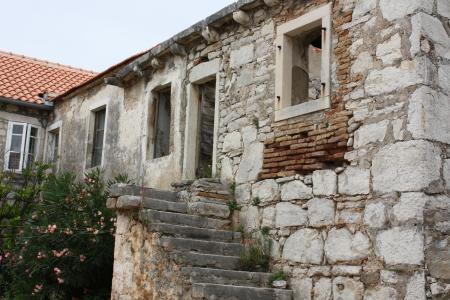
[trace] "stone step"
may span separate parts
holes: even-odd
[[[264,287],[268,287],[271,274],[270,273],[254,272],[241,271],[227,270],[223,270],[210,268],[192,267],[182,267],[182,274],[189,278],[191,283],[208,283],[217,284],[234,285],[241,286]]]
[[[147,209],[151,209],[160,211],[164,211],[180,213],[187,213],[187,203],[181,202],[175,202],[162,200],[151,198],[145,198],[144,197],[142,206]]]
[[[133,196],[139,196],[150,197],[156,199],[164,200],[168,201],[177,202],[178,200],[178,193],[176,192],[157,189],[151,188],[140,187],[135,185],[119,184],[115,184],[110,187],[110,197],[117,197],[126,195]]]
[[[188,214],[168,212],[148,209],[140,213],[142,218],[148,222],[159,223],[166,223],[178,225],[183,225],[196,227],[216,229],[224,229],[230,224],[230,220],[223,220]]]
[[[243,249],[243,245],[239,243],[230,243],[210,241],[191,239],[182,238],[178,238],[163,236],[158,241],[159,245],[165,248],[179,250],[190,251],[194,251],[203,253],[234,256],[239,256]]]
[[[203,267],[223,269],[232,270],[236,270],[240,268],[240,257],[236,256],[228,256],[209,254],[200,253],[196,252],[192,252],[172,251],[170,254],[173,259],[178,263],[187,266]]]
[[[227,204],[222,202],[204,199],[201,201],[190,202],[188,205],[188,213],[203,216],[219,218],[226,219],[230,216],[230,211]]]
[[[239,242],[241,239],[241,235],[242,234],[226,230],[221,230],[202,228],[180,225],[176,225],[165,223],[152,223],[148,224],[149,231],[159,232],[177,237],[184,237],[193,239],[208,240],[227,242],[235,241]]]
[[[192,299],[213,299],[217,300],[221,299],[246,300],[252,299],[265,300],[292,300],[293,294],[291,290],[253,287],[226,285],[206,283],[195,283],[192,287]]]

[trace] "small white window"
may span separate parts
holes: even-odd
[[[331,46],[331,5],[327,5],[281,25],[277,29],[276,52],[276,106],[275,117],[276,121],[285,119],[325,109],[330,107],[330,68]]]
[[[8,125],[8,130],[5,155],[5,163],[4,170],[16,171],[20,172],[23,168],[31,166],[34,161],[37,154],[38,132],[38,127],[29,124],[16,122],[10,122]]]

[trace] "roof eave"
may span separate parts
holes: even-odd
[[[134,55],[98,74],[92,78],[54,98],[53,101],[57,101],[70,96],[82,89],[86,87],[92,87],[104,82],[103,79],[116,73],[121,69],[130,64],[134,63],[140,59],[147,60],[152,57],[156,57],[168,51],[171,45],[175,43],[180,42],[195,34],[201,33],[202,29],[207,26],[209,26],[216,22],[220,21],[229,17],[237,10],[249,7],[253,7],[255,5],[263,4],[263,0],[240,0],[229,5],[209,16],[203,20],[196,23],[168,39],[146,51]],[[147,57],[140,58],[145,55]]]
[[[21,107],[28,108],[45,111],[49,111],[53,110],[53,108],[55,107],[44,104],[39,104],[27,102],[22,100],[12,99],[0,96],[0,103],[15,105]]]

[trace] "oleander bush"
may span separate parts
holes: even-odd
[[[10,215],[2,219],[1,239],[2,247],[0,259],[0,291],[5,299],[108,299],[110,295],[112,274],[115,224],[115,215],[105,207],[109,185],[121,181],[129,181],[125,175],[118,176],[116,180],[104,181],[99,170],[91,171],[84,175],[84,180],[78,181],[73,174],[48,175],[45,171],[49,166],[39,165],[30,172],[30,180],[15,192],[15,201],[11,201],[7,204]],[[0,193],[12,190],[10,185],[4,183],[0,189]]]

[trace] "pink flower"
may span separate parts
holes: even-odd
[[[40,252],[38,252],[37,257],[38,259],[42,259],[47,257],[46,256],[44,253]]]
[[[38,293],[42,290],[43,286],[43,284],[36,284],[34,287],[33,291],[34,293]]]
[[[64,283],[64,279],[58,277],[57,280],[58,284],[63,284]]]
[[[57,226],[55,225],[48,225],[47,230],[49,233],[54,233],[57,228]]]
[[[55,267],[54,268],[53,270],[56,275],[58,275],[62,272],[59,268]]]
[[[85,256],[82,254],[79,256],[80,262],[84,262],[86,258],[86,256]]]

